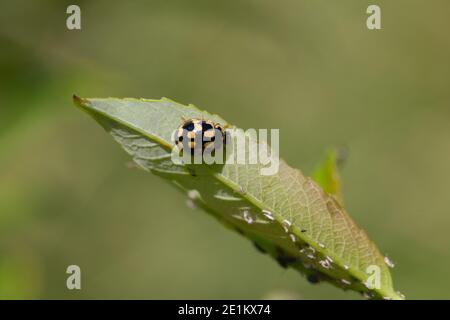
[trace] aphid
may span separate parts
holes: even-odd
[[[273,213],[267,210],[262,210],[264,216],[268,219],[272,221],[274,221],[275,220],[273,216]]]
[[[395,266],[395,265],[392,261],[388,256],[385,256],[384,259],[386,265],[390,268],[394,268]]]
[[[404,294],[399,291],[395,292],[403,299],[405,299],[406,298]]]
[[[294,234],[289,234],[291,241],[295,243],[297,239],[296,238]]]
[[[324,260],[319,261],[319,263],[323,268],[327,269],[331,268],[331,263],[327,260],[326,259]]]
[[[283,220],[282,222],[282,226],[285,232],[288,233],[290,228],[292,224],[291,222],[287,220]]]
[[[224,127],[221,125],[212,121],[195,118],[191,118],[184,121],[181,126],[177,129],[175,137],[175,142],[181,152],[187,151],[192,155],[203,151],[208,148],[215,150],[222,148],[226,140]]]
[[[316,274],[309,274],[307,277],[308,282],[312,283],[313,284],[319,283],[320,279],[319,281],[319,276]]]
[[[268,252],[258,243],[254,241],[253,240],[253,244],[258,251],[264,254]]]
[[[372,299],[374,297],[372,293],[368,292],[362,292],[363,297],[367,299]]]
[[[189,208],[191,209],[195,209],[197,208],[196,201],[197,200],[202,197],[201,196],[200,194],[197,190],[193,189],[187,192],[187,196],[188,196],[186,203]]]
[[[341,282],[346,285],[351,285],[351,282],[345,279],[341,279]]]
[[[245,221],[249,224],[252,224],[254,222],[253,218],[248,210],[249,209],[244,209],[243,213],[243,217]]]
[[[307,248],[307,249],[313,253],[317,252],[316,251],[313,247],[309,245]]]
[[[297,262],[298,260],[296,257],[290,256],[286,253],[279,247],[276,247],[276,253],[275,258],[278,263],[281,267],[286,268],[290,265]]]
[[[287,268],[289,265],[294,263],[298,261],[297,260],[295,257],[286,256],[285,255],[281,256],[278,256],[275,258],[279,265],[284,268]]]
[[[193,189],[191,191],[190,189],[187,193],[188,198],[192,200],[196,200],[200,198],[201,197],[199,192],[197,190]]]

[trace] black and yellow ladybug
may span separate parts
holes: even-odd
[[[180,127],[176,130],[175,142],[181,152],[182,151],[189,150],[190,155],[201,152],[203,153],[206,149],[210,149],[212,151],[222,147],[226,141],[225,131],[223,126],[212,121],[195,118],[185,120]]]

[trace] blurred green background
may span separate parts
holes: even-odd
[[[449,207],[450,155],[450,74],[449,1],[398,0],[394,1],[253,0],[231,1],[184,0],[140,1],[7,1],[0,4],[0,298],[207,298],[258,298],[282,296],[303,299],[359,298],[358,294],[342,291],[327,284],[312,286],[295,271],[282,269],[272,260],[256,252],[251,243],[225,228],[203,212],[187,208],[185,196],[159,178],[128,166],[129,157],[94,121],[74,107],[71,100],[73,92],[83,97],[168,97],[183,103],[193,103],[243,128],[280,128],[281,154],[289,164],[309,174],[328,146],[345,145],[350,154],[342,173],[347,210],[378,245],[396,264],[393,274],[395,288],[410,298],[450,298],[450,211]],[[382,7],[382,31],[370,31],[365,27],[367,5],[375,3]],[[66,289],[66,267],[72,263],[82,267],[82,291]],[[82,30],[66,30],[67,5],[80,4]]]

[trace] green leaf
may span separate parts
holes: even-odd
[[[342,151],[335,148],[330,148],[326,153],[324,158],[317,166],[313,171],[311,176],[322,188],[325,192],[336,197],[340,204],[343,204],[343,200],[341,188],[341,181],[339,172],[338,167],[338,163],[341,158]]]
[[[214,121],[230,128],[235,128],[218,116],[202,111],[191,105],[186,106],[165,98],[158,100],[136,99],[84,99],[74,96],[74,103],[88,113],[129,153],[138,166],[174,183],[199,207],[211,214],[226,226],[253,241],[258,249],[276,259],[280,265],[297,269],[311,281],[327,281],[341,288],[358,291],[371,298],[402,299],[401,295],[394,291],[390,273],[382,255],[363,230],[359,228],[334,197],[330,196],[315,182],[281,160],[278,173],[270,176],[260,174],[261,164],[245,164],[227,163],[221,166],[175,164],[171,159],[171,151],[174,145],[171,136],[185,118],[201,118]],[[366,271],[370,265],[380,269],[380,288],[369,289],[366,282],[369,275]],[[236,142],[232,140],[232,156],[236,155]]]

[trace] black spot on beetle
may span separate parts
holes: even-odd
[[[193,131],[195,127],[193,121],[189,121],[185,123],[182,127],[184,129],[188,131]]]
[[[202,131],[204,132],[208,130],[213,129],[213,126],[210,124],[204,121],[202,121]]]

